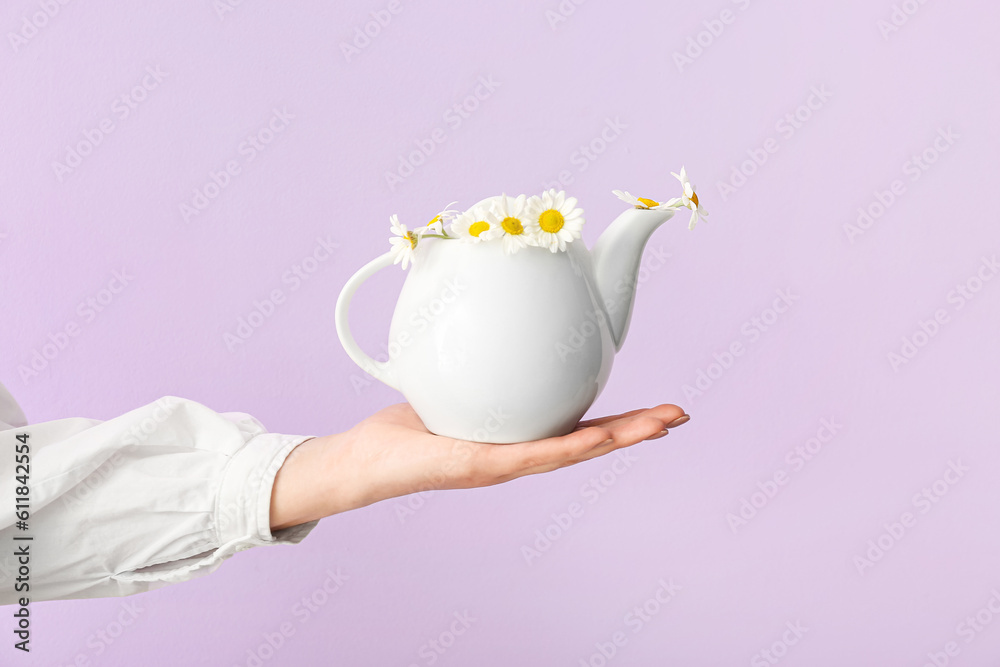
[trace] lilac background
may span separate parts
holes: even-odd
[[[922,665],[953,640],[960,651],[948,664],[995,665],[1000,658],[1000,618],[958,635],[1000,588],[1000,504],[997,387],[1000,280],[989,281],[961,310],[948,295],[1000,249],[994,206],[999,113],[995,3],[905,3],[914,15],[885,37],[878,24],[893,17],[892,2],[563,2],[567,20],[549,25],[558,1],[491,4],[402,0],[388,25],[348,62],[339,45],[390,3],[244,2],[219,15],[221,3],[68,3],[24,44],[10,41],[40,9],[37,1],[15,0],[0,7],[0,147],[0,277],[3,287],[0,375],[34,422],[69,416],[110,418],[169,393],[256,416],[275,432],[320,434],[342,430],[401,396],[383,385],[351,386],[360,374],[335,341],[332,307],[342,284],[363,262],[385,250],[389,213],[420,224],[452,198],[465,206],[500,191],[534,193],[567,170],[587,215],[588,246],[621,208],[611,188],[667,198],[677,190],[669,171],[687,165],[711,220],[688,233],[682,215],[652,236],[628,342],[592,415],[674,401],[694,418],[666,439],[637,445],[631,468],[617,476],[610,457],[495,487],[397,499],[324,520],[301,545],[242,552],[209,577],[132,598],[46,603],[35,606],[34,652],[26,659],[4,642],[2,662],[37,665],[252,665],[268,634],[288,622],[295,632],[261,664],[431,665],[421,647],[447,632],[456,611],[476,619],[434,665],[602,665],[598,645],[621,630],[627,640],[608,664],[756,665],[792,622],[809,629],[779,662],[784,665]],[[354,326],[371,353],[378,353],[403,273],[393,269],[365,286]],[[234,158],[242,170],[202,213],[185,222],[179,208]],[[58,178],[52,164],[109,116],[116,127],[69,176]],[[288,299],[233,352],[223,338],[275,288]],[[384,174],[439,126],[447,138],[404,182],[390,189]],[[733,531],[726,517],[779,470],[788,482],[747,524]],[[894,369],[887,357],[940,308],[950,317],[911,361]],[[917,520],[881,559],[861,574],[854,560],[907,510]],[[267,124],[275,107],[295,116],[252,163],[238,153],[241,142]],[[851,240],[845,228],[897,178],[906,189],[870,228]],[[20,368],[70,321],[82,329],[37,376],[22,379]],[[529,565],[522,552],[575,501],[585,512]],[[779,149],[734,192],[722,193],[718,184],[771,137]],[[113,101],[140,83],[148,66],[167,75],[124,120],[112,113]],[[843,426],[813,459],[795,472],[785,455],[816,435],[824,418]],[[340,246],[297,290],[281,277],[314,252],[319,236]],[[131,281],[91,323],[76,310],[123,268]],[[969,469],[924,515],[911,498],[942,477],[952,460]],[[903,168],[949,126],[958,138],[916,181]],[[481,76],[500,84],[456,129],[442,115],[473,92]],[[699,397],[684,392],[736,340],[747,348]],[[683,69],[673,59],[724,11],[733,21]],[[680,588],[637,632],[625,615],[654,596],[663,578]],[[775,125],[806,102],[814,86],[831,94],[790,137]],[[609,118],[628,126],[582,171],[579,147],[597,139]],[[756,341],[748,333],[781,289],[798,298]],[[140,608],[135,622],[98,655],[95,633],[110,630],[128,602]],[[615,482],[591,504],[581,487],[602,474]],[[317,592],[336,568],[350,578],[329,598]],[[325,602],[304,620],[295,604],[312,594]]]

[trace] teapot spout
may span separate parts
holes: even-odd
[[[592,253],[596,284],[606,308],[616,351],[620,350],[626,337],[630,322],[641,258],[645,245],[654,231],[673,216],[674,210],[658,210],[633,208],[624,212],[616,219],[611,224],[598,239],[593,248]]]

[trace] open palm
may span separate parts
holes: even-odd
[[[443,437],[429,432],[409,403],[398,403],[375,413],[344,433],[311,439],[293,450],[275,480],[270,524],[276,529],[420,491],[482,487],[506,482],[522,476],[546,472],[582,462],[643,441],[666,435],[667,430],[688,421],[683,409],[671,403],[581,422],[574,431],[564,436],[513,444],[488,444]]]

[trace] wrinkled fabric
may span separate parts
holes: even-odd
[[[319,520],[273,532],[269,529],[270,500],[274,477],[291,450],[311,437],[268,433],[259,421],[244,413],[217,413],[196,402],[168,396],[105,422],[75,417],[30,425],[9,392],[0,384],[0,604],[11,604],[24,597],[33,601],[131,595],[208,574],[236,552],[257,546],[300,543]],[[17,476],[29,473],[30,516],[25,530],[19,529],[16,507]],[[13,545],[29,545],[31,577],[25,582]],[[17,467],[18,446],[22,449],[26,439],[30,461],[28,470]],[[31,536],[31,540],[14,541],[14,536]]]

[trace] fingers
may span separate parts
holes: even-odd
[[[660,420],[653,422],[647,421],[637,424],[631,424],[627,431],[617,431],[612,442],[605,443],[587,452],[580,458],[568,460],[558,467],[565,467],[603,456],[619,449],[633,445],[646,440],[658,439],[668,433]]]
[[[567,459],[554,466],[538,466],[534,468],[524,470],[522,474],[536,474],[562,468],[605,455],[613,451],[634,445],[664,432],[664,424],[660,419],[645,415],[641,415],[620,424],[612,430],[612,438],[585,452],[580,456]]]
[[[524,474],[524,470],[540,468],[553,470],[566,460],[583,456],[589,451],[613,438],[610,430],[596,426],[572,432],[567,435],[537,441],[491,447],[483,452],[479,473],[488,478],[483,485],[489,485],[511,480]]]
[[[676,420],[687,413],[677,405],[669,404],[661,404],[642,412],[643,416],[659,419],[665,426]]]
[[[649,408],[642,408],[616,415],[606,416],[589,420],[580,421],[577,427],[577,430],[591,426],[600,425],[623,418],[629,417],[643,412]]]
[[[566,436],[530,443],[506,446],[494,461],[496,478],[495,483],[501,483],[525,475],[546,472],[594,458],[623,447],[629,446],[662,433],[668,424],[676,421],[686,413],[676,405],[664,404],[649,409],[635,410],[625,414],[594,420],[590,423],[600,422],[600,425],[586,426]]]
[[[611,442],[603,444],[589,451],[584,457],[574,460],[569,460],[559,467],[564,467],[602,456],[618,449],[629,446],[643,440],[654,440],[666,436],[672,430],[690,421],[690,416],[685,413],[678,417],[671,419],[673,412],[668,412],[662,417],[658,417],[661,421],[669,419],[663,426],[662,430],[642,438],[642,431],[637,431],[638,427],[631,427],[633,432],[621,434],[626,437],[622,440],[617,437]]]
[[[653,408],[645,408],[633,410],[625,413],[597,418],[590,420],[581,421],[578,425],[577,429],[598,425],[603,425],[650,411],[656,416],[661,416],[669,422],[685,414],[683,409],[678,406],[671,404],[661,404]]]

